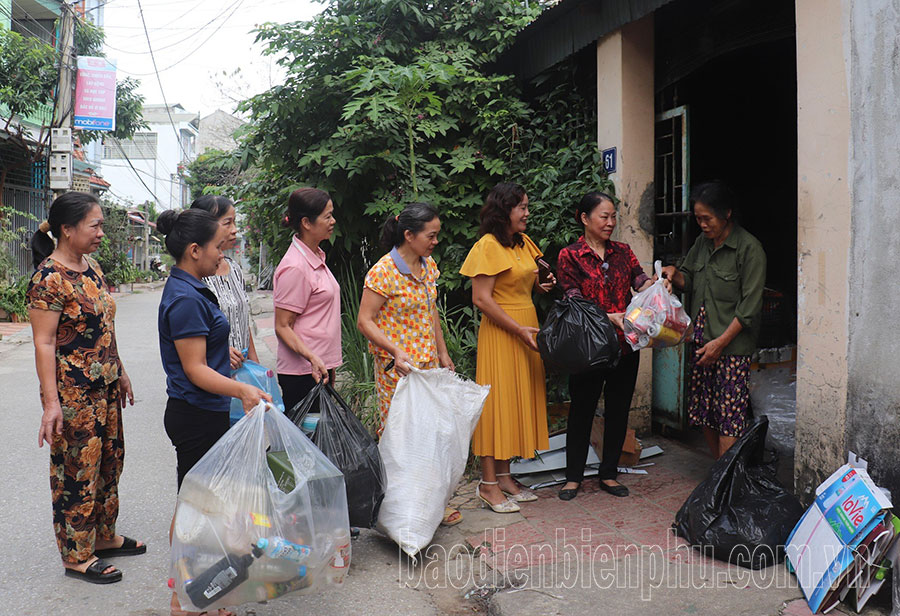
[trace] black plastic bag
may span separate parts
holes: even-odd
[[[385,491],[386,481],[382,460],[376,442],[350,408],[330,384],[319,383],[286,415],[299,427],[308,412],[319,410],[320,417],[312,438],[313,442],[344,475],[347,497],[349,520],[351,526],[370,528],[374,527]]]
[[[581,297],[564,297],[554,303],[536,339],[540,354],[547,368],[552,371],[573,374],[583,373],[598,368],[614,368],[620,359],[620,347],[615,328],[604,311],[597,304]]]
[[[752,569],[761,569],[784,561],[784,543],[804,512],[801,503],[778,482],[775,471],[777,459],[765,460],[765,441],[769,419],[763,414],[711,468],[708,477],[696,487],[677,513],[674,528],[676,533],[705,554],[720,560]]]

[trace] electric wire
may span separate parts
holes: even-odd
[[[160,73],[175,67],[188,59],[202,47],[217,33],[227,21],[237,10],[243,2],[243,0],[237,0],[230,6],[235,6],[231,13],[227,16],[211,34],[198,45],[188,52],[180,59],[166,67],[162,69],[157,68],[154,55],[151,52],[151,60],[153,61],[154,71],[145,73],[135,73],[122,71],[133,76],[147,76],[155,74],[160,81]],[[145,34],[147,37],[149,47],[149,35],[145,27]]]
[[[152,47],[144,16],[141,0],[137,0],[141,21],[144,27],[144,31],[154,70],[169,120],[176,138],[178,144],[184,156],[184,161],[187,162],[190,158],[182,142],[180,134],[176,127],[172,117],[170,108],[165,96],[161,78],[152,49]]]

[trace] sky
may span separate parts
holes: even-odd
[[[145,104],[162,104],[163,96],[170,105],[179,103],[187,110],[205,115],[219,109],[232,113],[238,101],[278,84],[282,74],[273,60],[262,55],[260,45],[254,45],[251,30],[258,24],[271,21],[280,23],[309,19],[324,8],[322,4],[307,0],[140,0],[162,86],[158,83],[141,19],[138,0],[109,0],[103,7],[108,59],[117,60],[117,78],[132,76],[141,80],[140,92],[145,98]]]

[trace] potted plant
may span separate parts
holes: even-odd
[[[29,277],[21,277],[11,283],[0,283],[0,311],[4,312],[7,318],[13,322],[18,322],[27,320],[28,311],[26,295],[29,281]]]

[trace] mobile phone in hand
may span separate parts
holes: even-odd
[[[535,259],[538,269],[538,284],[546,284],[552,281],[553,272],[551,266],[541,257]]]

